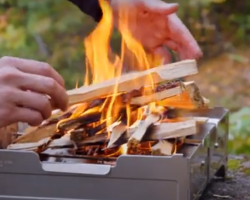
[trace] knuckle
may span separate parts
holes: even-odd
[[[13,98],[15,91],[12,89],[7,87],[2,89],[1,88],[0,93],[1,99],[2,101],[7,103],[8,102]]]
[[[11,115],[10,115],[13,111],[12,107],[10,106],[6,107],[6,106],[5,104],[2,108],[1,106],[0,113],[0,118],[2,119],[6,119],[6,116],[10,116],[8,117],[9,119]]]
[[[13,119],[12,115],[10,115],[10,111],[8,109],[4,109],[2,110],[1,108],[0,113],[0,117],[2,120],[0,122],[0,129],[2,126],[2,128],[11,124],[15,123],[15,121]],[[6,117],[7,116],[9,117]]]
[[[41,107],[41,110],[45,110],[48,109],[49,104],[47,100],[45,99],[47,98],[41,98],[41,101],[39,106]]]
[[[51,107],[50,102],[47,98],[43,98],[45,99],[41,101],[40,106],[43,116],[44,119],[48,119],[46,118],[50,117],[51,111]]]
[[[33,115],[32,119],[31,117],[30,120],[29,124],[33,126],[37,126],[41,124],[43,120],[43,119],[42,115],[38,112],[34,112]]]
[[[1,65],[13,66],[11,65],[15,66],[16,64],[20,59],[18,58],[7,56],[5,56],[1,58],[0,61],[0,67],[4,67]]]
[[[7,56],[5,56],[1,58],[0,61],[1,64],[6,64],[12,62],[12,59],[14,58]]]
[[[20,74],[19,75],[18,71],[13,68],[3,68],[2,70],[1,68],[0,79],[1,80],[5,82],[9,81],[13,81],[13,79],[17,78]]]
[[[46,82],[46,85],[48,89],[52,92],[54,92],[54,90],[55,90],[57,86],[57,82],[53,79],[52,78],[48,78]]]
[[[42,74],[46,75],[51,73],[51,71],[52,67],[47,63],[41,62],[40,69],[41,74]]]

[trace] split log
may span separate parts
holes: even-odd
[[[12,144],[7,147],[7,149],[14,150],[23,150],[36,151],[39,147],[40,146],[41,146],[45,144],[50,141],[50,138],[44,138],[42,139],[37,142],[20,143],[16,144]]]
[[[187,121],[182,122],[166,123],[161,123],[158,125],[151,125],[158,120],[157,116],[153,116],[148,119],[148,123],[144,123],[139,126],[141,131],[136,127],[131,128],[127,130],[125,125],[117,125],[117,130],[113,131],[114,135],[109,139],[109,134],[107,133],[98,134],[94,136],[85,138],[81,142],[77,139],[77,147],[83,146],[96,145],[103,145],[109,142],[109,143],[106,149],[113,148],[122,144],[127,143],[130,138],[133,138],[134,134],[137,139],[136,145],[142,142],[177,138],[182,137],[189,136],[193,135],[197,133],[197,122],[194,118]],[[40,140],[36,142],[32,142],[15,144],[12,144],[7,148],[12,149],[35,150],[36,149],[47,141],[47,138]],[[72,145],[76,143],[73,141],[69,133],[58,139],[53,140],[46,148],[50,148],[61,147],[67,145]],[[196,144],[202,142],[199,140],[189,139],[185,139],[185,143]],[[150,127],[148,128],[145,131],[145,127]],[[121,142],[119,143],[119,139]]]
[[[88,137],[88,135],[85,130],[84,128],[79,128],[81,129],[74,130],[70,132],[70,138],[71,140],[76,142],[77,143],[79,141],[81,141]]]
[[[157,99],[157,105],[163,105],[168,107],[168,106],[176,108],[191,109],[196,109],[201,108],[208,107],[209,101],[203,97],[198,87],[195,83],[196,82],[190,81],[192,82],[184,82],[185,90],[182,90],[182,92],[171,97],[163,99]]]
[[[159,140],[162,139],[173,139],[177,137],[184,137],[193,135],[197,134],[198,131],[197,124],[205,121],[208,119],[202,118],[203,119],[195,118],[190,118],[188,121],[168,123],[161,123],[153,125],[152,124],[148,126],[149,122],[147,125],[148,127],[145,132],[145,130],[143,124],[142,122],[141,126],[144,130],[137,133],[140,135],[136,141],[132,140],[132,136],[138,131],[137,127],[130,128],[125,131],[125,127],[119,134],[118,133],[116,138],[119,138],[115,141],[109,143],[113,143],[107,146],[107,148],[112,148],[128,142],[131,137],[132,143],[133,144],[128,145],[128,149],[130,146],[134,147],[140,143],[140,142],[153,141]],[[108,141],[110,141],[108,133],[104,133],[102,134],[96,135],[92,137],[87,138],[77,144],[78,145],[80,146],[98,144],[103,144],[107,142]],[[188,138],[188,143],[196,144],[201,141],[192,141]],[[141,141],[140,140],[139,142],[140,138],[142,138]]]
[[[156,145],[152,146],[152,155],[163,156],[168,156],[172,155],[172,153],[174,148],[174,144],[171,143],[167,141],[163,140],[159,141]]]
[[[194,135],[197,134],[198,130],[197,129],[197,124],[196,120],[189,120],[187,121],[171,123],[162,123],[159,125],[157,125],[153,126],[151,130],[149,128],[148,132],[149,132],[145,138],[145,139],[150,140],[156,140],[167,139],[176,138]]]
[[[197,108],[206,107],[208,102],[204,99],[199,90],[199,89],[195,83],[196,82],[184,82],[179,86],[168,89],[148,95],[132,98],[131,103],[129,104],[140,105],[144,105],[148,104],[152,102],[157,102],[157,105],[168,106],[170,106],[176,108],[184,108],[193,109]]]
[[[183,92],[183,88],[181,86],[177,86],[177,87],[172,88],[164,90],[164,91],[153,93],[149,95],[145,95],[138,97],[136,97],[132,98],[130,104],[135,105],[140,105],[142,106],[148,104],[152,102],[155,102],[163,100],[168,98],[182,93]]]
[[[111,145],[112,145],[119,140],[119,138],[123,136],[123,133],[124,135],[127,131],[127,126],[122,123],[119,124],[113,128],[109,142],[107,146],[107,148],[111,147]]]
[[[128,142],[127,147],[128,145],[128,149],[136,149],[138,145],[141,141],[146,133],[148,128],[152,125],[157,122],[161,119],[161,114],[157,113],[155,114],[150,114],[139,126],[129,139]]]
[[[184,61],[178,62],[158,67],[147,70],[140,72],[135,72],[123,75],[119,77],[95,84],[68,91],[69,99],[69,105],[72,105],[86,101],[97,98],[97,97],[109,95],[114,93],[114,91],[119,92],[128,92],[146,85],[152,85],[152,82],[157,83],[167,80],[172,80],[184,77],[198,73],[197,64],[195,60],[186,60]]]
[[[42,139],[45,138],[53,136],[53,134],[58,133],[60,132],[62,135],[67,132],[73,129],[76,129],[84,127],[85,128],[89,128],[84,126],[100,121],[102,114],[103,113],[99,112],[99,107],[94,107],[84,112],[84,114],[79,117],[69,117],[71,118],[64,119],[58,124],[52,124],[36,127],[30,127],[28,132],[18,138],[14,141],[14,143],[37,142]],[[89,136],[94,134],[99,131],[104,130],[106,127],[106,123],[104,123],[99,126],[98,126],[87,131]],[[113,115],[112,120],[111,118],[112,121],[116,121],[118,117],[122,118],[126,117],[126,107],[120,109],[120,115],[116,116]],[[138,106],[135,106],[131,107],[131,112],[132,112],[139,107]]]
[[[14,141],[13,143],[26,143],[37,142],[41,140],[42,139],[53,136],[56,132],[57,124],[49,124],[51,125],[35,128],[37,127],[32,127],[30,128],[30,132],[19,137],[15,140]]]
[[[49,148],[53,148],[67,146],[73,146],[75,145],[73,141],[70,139],[70,135],[68,134],[67,134],[62,137],[58,139],[52,140],[50,143],[51,138],[49,137],[42,139],[37,142],[22,143],[10,144],[7,148],[7,149],[14,150],[22,150],[37,151],[38,148],[44,145],[48,144],[46,148],[45,149]]]
[[[203,99],[199,92],[198,88],[194,82],[187,82],[183,84],[185,88],[185,91],[181,93],[184,87],[180,86],[172,88],[165,90],[149,95],[141,97],[137,97],[133,98],[131,102],[134,104],[138,104],[137,106],[145,105],[153,101],[160,101],[160,104],[168,105],[176,107],[180,107],[177,102],[181,102],[180,105],[185,105],[186,102],[190,102],[190,105],[195,105],[195,107],[201,107],[205,104]],[[54,120],[54,124],[61,120],[63,120],[59,125],[59,129],[67,131],[73,128],[76,128],[82,125],[83,122],[85,124],[90,122],[90,119],[95,121],[100,119],[101,113],[92,114],[96,117],[88,116],[82,116],[77,118],[78,115],[82,114],[86,109],[88,104],[80,104],[79,107],[74,107],[74,110],[71,109],[71,112],[63,113],[63,115],[58,117]],[[39,140],[43,137],[45,138],[50,136],[52,131],[56,132],[56,126],[51,125],[51,120],[48,123],[37,128],[32,127],[27,130],[25,134],[16,140],[15,143],[23,141],[35,142]],[[38,137],[32,136],[28,140],[29,135],[33,135],[37,130],[39,135]],[[94,100],[93,102],[99,102],[98,105],[99,107],[100,102],[105,102],[102,100]],[[43,130],[41,130],[43,126],[47,126],[50,125]],[[167,98],[172,95],[174,97]],[[181,94],[176,96],[179,92]],[[42,135],[39,133],[43,131]],[[68,119],[67,116],[71,116]],[[88,105],[95,104],[91,103]],[[118,101],[123,101],[122,99]],[[162,101],[162,99],[166,99]],[[54,129],[50,127],[54,127]],[[47,131],[49,128],[49,132]]]
[[[17,124],[12,124],[8,126],[0,128],[0,149],[4,149],[11,143],[12,143],[13,140],[15,140],[16,135],[18,131],[18,124],[16,123]]]

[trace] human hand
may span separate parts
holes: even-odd
[[[64,88],[64,81],[62,78],[49,64],[41,62],[10,57],[4,57],[0,59],[0,127],[12,124],[12,123],[21,122],[27,123],[32,126],[39,125],[44,120],[50,117],[53,108],[59,108],[63,110],[67,110],[68,101],[68,97]]]
[[[160,0],[109,0],[114,12],[116,24],[121,31],[128,28],[134,37],[141,42],[145,49],[151,52],[159,55],[163,57],[166,63],[171,62],[171,56],[166,47],[178,53],[181,60],[190,59],[198,59],[202,57],[202,53],[197,43],[189,31],[175,13],[178,8],[178,4],[172,3],[166,3]]]

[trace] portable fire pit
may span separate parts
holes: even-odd
[[[114,199],[127,200],[152,199],[159,200],[163,199],[180,200],[191,200],[198,199],[207,185],[215,176],[225,177],[227,165],[228,112],[228,111],[222,108],[215,108],[204,111],[195,110],[187,114],[196,117],[196,116],[209,118],[207,122],[198,125],[198,133],[186,138],[185,142],[179,150],[173,156],[141,155],[122,155],[117,158],[103,158],[92,156],[68,156],[58,155],[51,156],[45,153],[39,156],[35,152],[15,150],[0,150],[0,176],[1,180],[0,187],[0,199],[42,199],[46,200],[59,199],[90,199],[109,200]]]
[[[117,79],[113,79],[74,90],[68,92],[70,99],[70,108],[65,112],[56,110],[50,118],[37,127],[29,127],[22,133],[15,134],[6,149],[0,150],[0,178],[5,181],[0,182],[0,199],[65,199],[132,200],[151,199],[192,200],[199,199],[207,185],[212,181],[214,176],[225,177],[227,165],[228,111],[223,108],[209,108],[209,100],[203,97],[197,85],[193,82],[182,82],[179,78],[197,72],[196,61],[186,61],[158,67],[140,72],[121,76]],[[144,83],[150,75],[154,76],[154,85]],[[174,80],[168,81],[167,76]]]

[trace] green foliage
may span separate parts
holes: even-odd
[[[231,114],[230,117],[230,133],[229,137],[230,139],[229,144],[229,148],[232,153],[237,153],[235,154],[244,153],[250,153],[250,108],[248,107],[244,108],[243,108],[236,112]]]
[[[58,71],[62,74],[66,81],[66,84],[68,88],[74,87],[77,77],[82,79],[84,70],[84,60],[83,39],[90,30],[93,23],[91,19],[87,17],[75,6],[67,1],[57,0],[44,0],[40,1],[34,0],[0,0],[0,57],[6,55],[39,60],[48,62]]]
[[[233,159],[229,159],[227,165],[228,163],[228,167],[230,170],[234,170],[234,171],[239,169],[240,167],[241,161],[239,160]]]
[[[223,42],[221,46],[225,45],[227,43],[237,46],[240,44],[246,44],[246,42],[250,42],[250,1],[223,0],[188,0],[190,1],[182,0],[175,0],[181,5],[179,13],[182,17],[183,20],[195,36],[195,38],[203,44],[206,43],[206,45]]]

